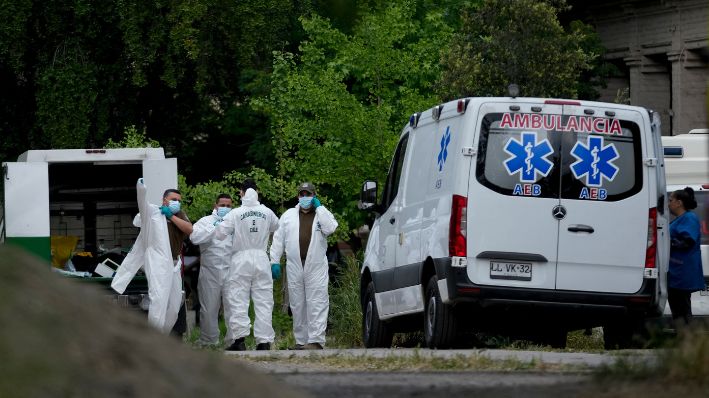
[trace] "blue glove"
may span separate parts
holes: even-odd
[[[279,263],[274,263],[272,264],[271,265],[272,277],[275,281],[276,280],[280,279],[281,275],[281,267]]]
[[[317,209],[320,205],[321,207],[321,203],[317,197],[313,197],[311,204],[312,204],[313,209]]]
[[[172,212],[168,206],[161,206],[160,209],[161,212],[165,217],[169,219],[173,216]]]

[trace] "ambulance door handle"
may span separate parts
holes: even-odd
[[[568,231],[573,232],[581,232],[592,233],[594,232],[594,228],[590,226],[581,224],[574,224],[576,225],[571,225],[568,227]]]

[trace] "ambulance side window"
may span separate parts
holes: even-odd
[[[408,133],[403,136],[398,145],[391,163],[390,169],[384,189],[382,199],[382,211],[386,211],[393,201],[397,194],[404,162],[409,135]]]

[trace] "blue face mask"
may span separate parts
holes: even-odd
[[[308,209],[311,207],[311,203],[313,199],[313,197],[311,196],[304,196],[299,198],[299,203],[300,207],[304,209]]]
[[[173,215],[179,212],[181,208],[181,204],[180,201],[172,200],[170,200],[168,206]]]
[[[217,207],[217,215],[222,218],[227,214],[230,212],[231,208],[227,207]]]

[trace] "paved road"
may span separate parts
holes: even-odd
[[[630,351],[608,354],[499,350],[439,350],[417,349],[353,349],[341,350],[327,349],[320,351],[282,351],[227,353],[230,358],[239,358],[258,370],[271,374],[284,383],[304,389],[316,397],[335,397],[339,398],[362,397],[440,397],[463,396],[490,397],[543,397],[556,396],[573,397],[585,392],[593,385],[591,370],[597,367],[613,363],[619,356],[644,358],[653,357],[650,351]],[[364,363],[368,360],[413,356],[426,359],[436,358],[484,357],[494,361],[514,360],[523,363],[535,362],[537,369],[546,367],[566,370],[562,371],[424,371],[410,370],[384,371],[365,371],[358,369],[329,368],[317,357],[358,358]]]

